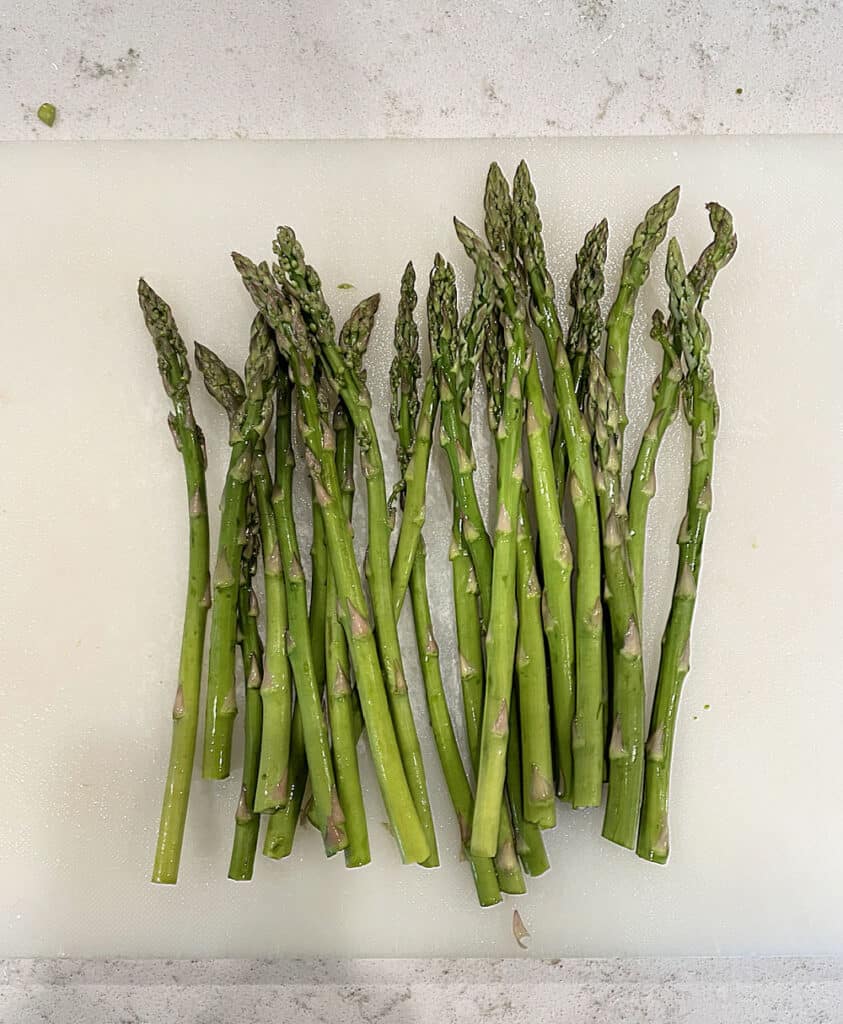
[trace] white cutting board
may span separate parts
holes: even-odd
[[[539,955],[843,953],[843,813],[840,796],[843,683],[840,658],[841,424],[839,389],[843,335],[843,139],[702,140],[280,144],[220,143],[5,145],[0,192],[0,439],[3,473],[0,540],[0,696],[4,733],[0,753],[0,955],[106,956],[508,955],[517,952],[511,933],[512,907],[518,906]],[[184,592],[186,516],[182,469],[166,428],[167,406],[134,295],[141,272],[171,302],[183,332],[241,366],[252,309],[228,260],[231,248],[265,257],[277,223],[294,224],[340,318],[370,290],[384,295],[368,369],[385,451],[393,452],[387,421],[387,376],[398,281],[406,259],[415,259],[422,287],[436,249],[457,262],[463,287],[467,268],[449,223],[454,212],[479,228],[484,171],[493,157],[510,173],[521,154],[530,161],[545,221],[550,265],[562,296],[584,230],[605,213],[611,220],[609,290],[632,229],[648,204],[678,181],[684,193],[674,224],[689,262],[709,238],[704,202],[715,197],[734,212],[741,246],[710,300],[714,360],[723,412],[716,458],[715,496],[674,768],[671,862],[654,867],[599,839],[601,813],[560,811],[560,826],[546,837],[552,869],[522,898],[479,911],[427,729],[409,622],[402,622],[408,674],[422,734],[444,865],[437,871],[400,866],[366,762],[374,864],[354,873],[323,859],[316,835],[306,828],[286,863],[258,862],[253,884],[225,880],[238,781],[194,783],[180,885],[154,888],[149,877],[166,759]],[[674,539],[684,501],[686,433],[678,422],[663,446],[649,548],[645,645],[651,683],[676,553]],[[433,463],[428,528],[432,598],[447,685],[457,695],[447,545],[450,515],[442,458]],[[645,328],[664,295],[662,250],[641,298],[632,344],[630,444],[642,429],[656,362]],[[195,408],[210,443],[209,490],[215,505],[226,460],[223,417],[195,380]],[[480,481],[489,479],[483,444]]]

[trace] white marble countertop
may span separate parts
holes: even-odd
[[[312,4],[285,0],[189,0],[176,4],[140,4],[117,0],[7,0],[0,29],[0,137],[7,139],[440,137],[840,132],[843,128],[839,63],[843,46],[843,5],[836,0],[564,0],[415,0],[324,0]],[[51,130],[37,120],[35,110],[47,100],[59,111]]]
[[[389,1024],[618,1024],[837,1024],[843,1004],[843,962],[834,960],[692,958],[652,960],[500,960],[214,961],[0,961],[0,1024],[160,1024],[174,1022],[181,1024],[270,1024],[295,1019],[303,1024],[375,1022]]]

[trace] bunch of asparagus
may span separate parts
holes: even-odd
[[[575,808],[600,806],[607,786],[603,836],[660,864],[668,858],[668,792],[679,695],[689,664],[690,635],[706,521],[711,508],[713,456],[718,410],[709,355],[710,329],[702,312],[717,274],[736,251],[732,217],[718,204],[708,204],[713,239],[688,272],[675,237],[667,246],[668,311],[653,313],[651,336],[662,349],[662,368],[653,386],[653,412],[627,476],[624,471],[628,353],[637,299],[679,201],[676,187],[649,208],[625,252],[617,294],[603,320],[608,227],[604,219],[587,233],[570,284],[571,320],[564,331],[529,169],[521,162],[511,187],[496,163],[488,170],[483,237],[455,218],[456,233],[474,267],[473,290],[460,314],[453,266],[436,254],[427,291],[428,370],[421,370],[415,268],[405,268],[395,326],[390,403],[399,474],[390,494],[363,364],[380,297],[365,298],[338,332],[319,278],[290,227],[277,230],[271,264],[234,254],[234,264],[256,308],[243,378],[201,344],[194,355],[206,387],[229,417],[231,451],[222,497],[216,562],[210,574],[204,439],[192,413],[188,354],[168,305],[141,279],[138,295],[172,409],[168,422],[185,467],[190,530],[189,582],[170,759],[153,873],[154,882],[177,881],[197,737],[206,618],[212,610],[201,769],[205,779],[227,778],[238,706],[236,649],[242,661],[245,750],[228,877],[251,879],[263,817],[265,856],[289,856],[300,817],[319,828],[328,857],[342,850],[349,868],[371,861],[357,750],[367,742],[391,829],[403,860],[434,868],[440,860],[397,624],[408,593],[430,726],[480,905],[491,906],[549,868],[541,832],[556,825],[559,801]],[[682,404],[691,436],[687,510],[678,532],[679,560],[647,740],[642,632],[645,539],[659,447]],[[460,692],[469,757],[465,763],[451,715],[454,684],[442,671],[430,608],[423,529],[433,438],[438,437],[452,481],[453,527],[450,547]],[[472,394],[481,367],[497,469],[493,522],[487,526],[475,486]],[[293,514],[294,418],[311,487],[313,517],[309,588]],[[366,493],[367,555],[361,572],[351,534],[356,450]],[[536,345],[545,345],[553,372],[545,390]],[[274,469],[270,465],[266,439],[274,418]],[[264,614],[253,584],[261,564]]]

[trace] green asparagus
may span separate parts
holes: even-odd
[[[346,866],[351,867],[362,866],[370,862],[368,831],[357,757],[358,732],[354,720],[354,695],[348,647],[337,609],[337,589],[332,570],[327,566],[326,631],[325,635],[327,707],[332,736],[334,766],[341,803],[346,815],[346,828],[349,842],[345,852]],[[354,493],[354,432],[342,402],[338,403],[334,412],[333,425],[336,442],[336,463],[342,494],[342,504],[345,517],[350,523]]]
[[[273,382],[276,357],[272,337],[262,317],[256,316],[252,325],[249,353],[245,370],[246,384],[209,349],[197,343],[195,347],[196,361],[208,391],[222,406],[229,418],[231,454],[223,495],[217,560],[213,575],[213,600],[203,756],[203,777],[222,780],[229,775],[233,724],[237,711],[234,671],[240,557],[243,541],[246,500],[251,477],[253,449],[268,427],[272,412]]]
[[[197,734],[202,666],[206,622],[210,599],[209,560],[209,533],[205,479],[205,444],[202,432],[194,418],[189,391],[190,371],[186,349],[169,307],[142,278],[138,286],[139,303],[155,348],[164,389],[173,406],[168,422],[176,447],[183,459],[188,498],[189,526],[189,556],[188,583],[177,688],[172,710],[173,728],[170,756],[160,821],[152,878],[153,882],[174,884],[177,880],[189,798]]]
[[[391,711],[406,776],[426,838],[429,852],[423,866],[438,867],[436,840],[420,746],[408,694],[392,599],[390,554],[389,549],[390,522],[382,457],[371,411],[371,397],[360,375],[356,351],[361,344],[365,346],[372,329],[379,302],[378,294],[365,299],[355,308],[337,340],[331,316],[324,299],[317,271],[306,264],[303,251],[291,229],[280,227],[273,246],[278,262],[274,269],[277,279],[301,304],[306,321],[310,324],[325,370],[336,392],[342,400],[354,425],[368,501],[368,545],[366,568],[375,626],[375,634],[384,674]]]
[[[489,906],[500,902],[500,892],[492,858],[474,856],[470,851],[473,797],[457,743],[445,693],[429,604],[424,540],[420,530],[424,517],[428,457],[415,461],[415,453],[419,444],[424,444],[429,452],[436,393],[430,373],[423,390],[428,402],[418,400],[418,382],[421,372],[418,354],[418,336],[413,317],[415,291],[412,278],[405,271],[395,333],[395,355],[391,370],[393,424],[396,431],[399,466],[406,473],[411,466],[418,475],[396,490],[399,496],[406,497],[403,515],[407,515],[411,487],[413,491],[412,515],[419,523],[409,583],[419,662],[421,667],[430,724],[449,794],[457,817],[462,845],[470,862],[480,906]]]
[[[686,515],[678,534],[679,560],[672,604],[663,638],[657,685],[646,750],[646,770],[638,849],[639,856],[658,863],[665,863],[669,855],[668,804],[669,782],[677,713],[682,686],[690,664],[690,633],[698,586],[705,529],[712,502],[713,455],[719,415],[713,372],[709,357],[711,336],[709,326],[699,309],[699,300],[708,294],[710,279],[698,282],[689,277],[672,283],[679,296],[675,319],[686,369],[685,410],[691,433],[690,474]],[[672,261],[678,274],[682,274],[683,265],[678,243],[671,239]],[[736,241],[729,222],[729,252],[734,252]]]
[[[509,706],[515,658],[516,630],[515,578],[516,570],[516,527],[520,505],[523,476],[521,445],[524,422],[524,381],[533,352],[528,343],[523,301],[515,296],[510,277],[497,256],[492,265],[496,288],[505,296],[506,308],[501,311],[505,356],[501,409],[496,435],[498,454],[497,477],[497,517],[495,532],[489,628],[486,637],[486,688],[471,850],[477,856],[494,856],[497,846],[500,811],[506,776],[506,752],[509,730]],[[477,264],[491,256],[485,244],[468,226],[455,219],[457,233],[469,257]]]
[[[634,848],[643,779],[643,746],[645,692],[640,630],[627,552],[627,510],[620,480],[620,411],[599,355],[591,352],[589,360],[587,411],[594,444],[595,466],[594,478],[599,501],[606,597],[611,629],[613,666],[612,727],[608,753],[609,770],[607,804],[603,830],[604,837],[623,846]]]
[[[576,660],[576,707],[572,729],[573,775],[571,798],[574,807],[599,806],[602,797],[604,700],[602,667],[603,627],[602,621],[600,532],[592,471],[590,434],[579,408],[576,390],[555,302],[554,283],[547,269],[540,214],[527,165],[522,161],[517,170],[513,190],[514,230],[520,256],[532,296],[531,313],[544,338],[553,367],[555,397],[570,464],[568,479],[576,526],[577,566],[574,625]]]
[[[310,628],[304,571],[302,565],[293,508],[292,490],[294,459],[292,444],[291,391],[285,358],[281,358],[277,381],[276,444],[276,479],[272,499],[286,594],[288,621],[286,648],[293,675],[297,703],[301,711],[301,722],[310,783],[313,793],[315,817],[323,837],[326,854],[330,856],[347,847],[344,812],[340,802],[335,780],[326,719],[322,706],[321,691],[310,643]],[[283,343],[275,326],[276,338],[283,352]],[[325,640],[320,637],[320,648]]]
[[[263,669],[263,649],[258,624],[258,603],[252,585],[261,544],[259,514],[256,499],[253,490],[247,501],[246,524],[246,537],[241,556],[241,576],[238,597],[238,629],[245,684],[244,747],[244,765],[240,796],[235,815],[235,832],[229,866],[228,877],[233,880],[246,881],[252,878],[260,827],[260,816],[255,811],[255,798],[257,788],[261,747],[262,711],[260,691]]]
[[[666,274],[671,296],[671,311],[667,324],[659,310],[654,313],[651,337],[659,343],[663,352],[662,368],[653,390],[653,413],[643,436],[631,477],[629,493],[629,553],[639,617],[642,613],[644,578],[644,554],[648,509],[656,488],[655,465],[662,440],[678,409],[680,388],[683,375],[681,364],[681,342],[677,329],[682,275],[676,264],[677,250],[669,247],[666,268]],[[712,203],[707,205],[714,238],[703,251],[688,276],[701,310],[708,297],[717,273],[728,264],[735,252],[736,242],[731,214],[718,204]]]
[[[668,224],[678,205],[680,190],[677,185],[649,208],[643,220],[635,230],[632,241],[625,253],[618,292],[607,318],[605,368],[619,413],[619,436],[618,455],[622,464],[624,434],[627,422],[625,394],[630,332],[638,293],[649,275],[651,259],[666,235]]]
[[[360,698],[369,744],[391,827],[405,862],[422,862],[431,854],[406,778],[390,714],[379,659],[353,546],[349,525],[342,506],[340,486],[334,459],[334,433],[323,418],[314,384],[316,353],[297,299],[279,289],[266,263],[259,265],[236,253],[234,262],[254,303],[262,309],[273,327],[281,349],[291,366],[299,404],[299,426],[306,449],[308,466],[325,522],[328,551]]]
[[[545,400],[536,359],[531,359],[525,379],[527,445],[530,457],[530,476],[537,526],[541,569],[544,589],[541,595],[541,612],[547,643],[553,703],[554,725],[553,736],[557,752],[556,791],[562,799],[570,799],[573,781],[572,728],[575,709],[575,667],[574,630],[571,598],[572,552],[562,521],[550,435],[550,415]],[[488,174],[485,195],[487,239],[510,274],[510,279],[516,281],[512,202],[508,185],[497,164],[493,163]],[[545,803],[543,821],[546,827],[553,823],[552,800],[548,802],[547,791],[552,785],[553,772],[546,775],[530,759],[530,752],[522,739],[523,753],[531,773],[535,799],[525,792],[526,817],[538,812],[538,803]],[[507,290],[503,292],[506,315],[515,317],[514,286],[511,299]],[[537,651],[532,660],[544,664],[544,656]],[[539,634],[532,639],[537,648],[542,642]],[[522,720],[527,717],[522,706]]]

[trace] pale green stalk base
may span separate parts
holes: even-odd
[[[526,502],[523,493],[517,531],[517,580],[518,636],[516,658],[521,734],[523,808],[525,819],[543,828],[553,828],[556,822],[548,685],[548,675],[541,612],[541,590],[536,571],[533,543],[527,520]]]
[[[626,556],[621,543],[610,545],[604,539],[604,560],[607,586],[610,592],[609,607],[613,648],[612,730],[608,750],[608,779],[607,802],[602,835],[608,840],[631,849],[635,847],[644,771],[643,751],[645,700],[643,667],[639,628],[636,615],[634,595],[626,564]]]
[[[263,855],[271,859],[281,859],[290,855],[301,812],[303,797],[307,781],[307,765],[304,746],[304,739],[300,712],[297,704],[293,712],[289,766],[289,787],[283,808],[267,815],[267,825],[263,847]]]
[[[248,881],[252,878],[260,828],[260,815],[254,811],[261,746],[262,706],[259,688],[262,671],[262,649],[257,620],[251,612],[250,590],[242,585],[238,600],[238,618],[241,637],[240,644],[244,675],[246,681],[244,727],[245,734],[243,779],[240,798],[235,814],[235,831],[228,873],[229,880]]]
[[[523,772],[521,759],[520,729],[517,694],[515,695],[510,714],[511,739],[507,752],[507,785],[512,813],[512,826],[515,837],[515,850],[525,871],[532,877],[540,876],[550,868],[539,827],[525,819],[522,796],[522,784]]]

